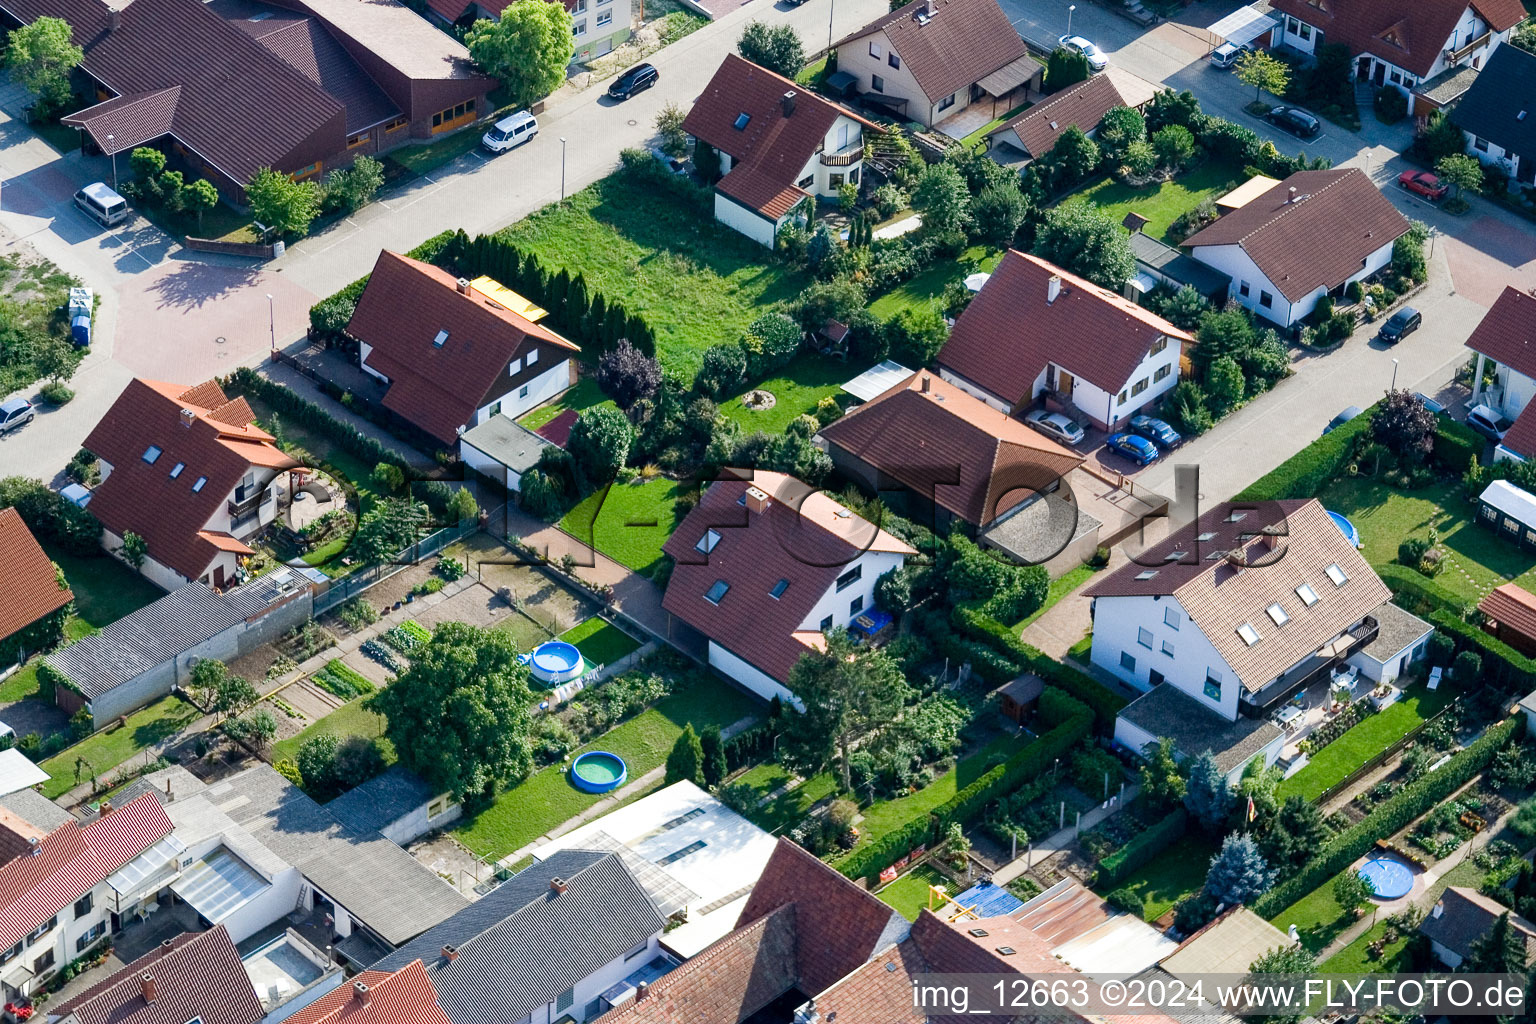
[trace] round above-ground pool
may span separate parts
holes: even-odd
[[[1357,529],[1348,518],[1341,514],[1330,510],[1327,514],[1339,528],[1351,545],[1357,548],[1361,547],[1361,540]]]
[[[624,760],[616,754],[604,751],[590,751],[578,756],[572,764],[569,773],[572,784],[582,791],[592,793],[605,793],[620,786],[627,780],[627,766]]]
[[[1395,900],[1409,894],[1413,888],[1414,874],[1412,867],[1401,858],[1392,853],[1380,853],[1370,856],[1356,872],[1373,885],[1375,898],[1385,901]]]
[[[561,641],[549,641],[536,648],[528,658],[532,675],[541,682],[554,686],[579,678],[586,669],[583,657],[574,645]]]

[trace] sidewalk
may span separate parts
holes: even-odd
[[[1036,865],[1069,846],[1081,832],[1090,829],[1114,814],[1124,809],[1139,792],[1139,783],[1133,783],[1126,786],[1123,794],[1083,815],[1080,823],[1062,829],[1040,842],[1032,844],[1025,854],[1003,866],[993,873],[994,884],[1002,886],[1024,874]]]

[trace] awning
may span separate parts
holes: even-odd
[[[176,863],[186,850],[185,845],[174,834],[166,836],[107,878],[107,883],[120,898],[134,895],[140,892],[147,882],[166,873],[167,866]]]
[[[211,923],[215,925],[270,887],[269,883],[222,845],[214,854],[193,863],[170,888]]]
[[[886,360],[842,385],[842,390],[863,402],[870,401],[911,377],[913,371],[892,360]]]
[[[979,80],[978,85],[987,93],[996,99],[1007,95],[1031,79],[1042,68],[1039,63],[1027,55],[1022,56]]]
[[[1145,294],[1149,293],[1155,289],[1157,284],[1156,280],[1148,273],[1140,271],[1128,282],[1131,287],[1141,294]]]
[[[837,71],[827,77],[823,83],[826,88],[836,93],[841,94],[857,86],[857,77],[847,71]]]
[[[1259,11],[1251,7],[1242,7],[1208,27],[1207,31],[1236,46],[1246,45],[1276,27],[1276,22],[1269,13]]]

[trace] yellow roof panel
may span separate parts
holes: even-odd
[[[488,276],[479,276],[470,283],[473,289],[489,299],[536,323],[548,315],[546,310]]]
[[[1216,205],[1222,209],[1231,210],[1241,208],[1279,184],[1279,180],[1263,175],[1255,175],[1244,183],[1216,200]]]

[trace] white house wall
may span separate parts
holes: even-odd
[[[137,570],[140,574],[166,591],[171,591],[188,582],[188,578],[158,561],[151,556],[145,558],[143,565]],[[121,553],[123,541],[122,537],[103,528],[101,544],[105,551],[127,564]],[[226,566],[226,576],[232,579],[235,566],[234,554],[220,551],[218,558],[209,567],[209,571],[222,561]]]
[[[1191,252],[1196,259],[1227,274],[1232,279],[1228,297],[1260,316],[1288,328],[1311,313],[1317,302],[1328,290],[1370,276],[1390,264],[1393,244],[1389,242],[1367,257],[1362,268],[1343,281],[1335,282],[1293,302],[1289,301],[1263,273],[1239,245],[1211,245],[1194,247]],[[1267,308],[1261,305],[1261,291],[1272,295],[1272,305]],[[1246,296],[1240,293],[1243,283],[1247,283],[1250,291]]]
[[[940,367],[939,374],[942,379],[996,410],[1010,415],[1013,411],[1012,402],[989,391],[944,367]],[[1037,395],[1045,388],[1045,373],[1043,369],[1031,388],[1031,396]]]
[[[216,923],[225,925],[233,942],[238,943],[292,913],[297,906],[303,882],[298,868],[288,867],[269,880],[270,884],[267,889]]]
[[[775,243],[778,224],[745,207],[717,191],[714,197],[715,219],[762,245],[771,249]]]
[[[1110,395],[1097,385],[1074,374],[1072,403],[1097,422],[1112,429],[1118,421],[1127,419],[1174,387],[1178,379],[1180,345],[1170,338],[1161,352],[1144,357],[1116,394]],[[1134,385],[1144,379],[1148,386],[1139,394],[1134,395],[1130,393]],[[1158,369],[1168,367],[1168,372],[1161,381],[1153,381]],[[1126,393],[1126,400],[1122,403],[1117,400],[1120,392]],[[1068,373],[1072,373],[1071,366],[1056,364]]]
[[[776,696],[785,705],[796,706],[794,694],[775,679],[712,640],[708,644],[708,664],[766,701],[772,701]],[[794,643],[791,639],[785,638],[785,643]]]
[[[571,386],[571,362],[566,358],[524,384],[511,389],[493,401],[477,409],[473,423],[466,425],[466,429],[486,422],[493,414],[491,410],[499,402],[502,406],[499,414],[514,420],[536,406],[546,402]]]
[[[823,620],[830,615],[833,627],[848,627],[856,616],[874,607],[874,585],[881,574],[904,565],[904,556],[896,553],[868,551],[847,565],[840,568],[839,576],[858,567],[861,574],[860,579],[839,592],[834,585],[830,586],[802,621],[799,629],[812,631],[819,630]],[[857,613],[850,612],[850,604],[857,598],[862,598],[861,610]]]
[[[899,69],[889,66],[890,40],[882,29],[838,47],[837,69],[856,76],[858,91],[907,100],[903,118],[930,126],[934,123],[937,105],[929,100],[903,60]],[[968,105],[969,89],[960,89],[954,105],[936,114],[940,119],[961,111]],[[883,80],[883,90],[874,90],[872,79],[876,74]],[[879,48],[879,56],[870,55],[871,42]]]
[[[368,360],[374,348],[371,344],[364,342],[359,342],[360,369],[383,382],[389,383],[388,377],[368,365]]]
[[[1513,179],[1519,180],[1519,158],[1517,154],[1506,150],[1491,141],[1482,139],[1472,133],[1464,133],[1467,139],[1466,152],[1476,158],[1486,167],[1491,167],[1507,175]]]
[[[1159,670],[1165,678],[1163,685],[1172,685],[1229,721],[1236,721],[1241,681],[1174,597],[1135,596],[1131,597],[1098,597],[1094,601],[1093,638],[1090,660],[1095,665],[1142,691],[1150,690],[1149,671]],[[1219,700],[1207,696],[1203,691],[1208,672],[1220,673],[1221,693]],[[1134,670],[1123,667],[1120,658],[1122,651],[1135,659]],[[1178,629],[1168,624],[1164,615],[1169,609],[1177,613]],[[1139,642],[1142,627],[1151,632],[1151,648]],[[1173,645],[1173,656],[1163,653],[1164,641]]]
[[[1495,375],[1502,393],[1499,412],[1512,421],[1518,417],[1536,394],[1536,380],[1505,365],[1500,365]]]
[[[1360,650],[1346,660],[1361,669],[1361,674],[1374,683],[1393,683],[1412,666],[1422,661],[1427,654],[1429,639],[1435,631],[1431,628],[1385,660],[1379,660]]]

